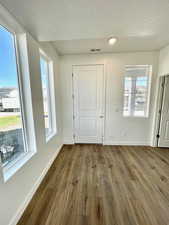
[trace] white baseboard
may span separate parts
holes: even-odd
[[[11,220],[9,224],[10,225],[16,225],[24,212],[26,208],[31,200],[33,196],[37,190],[43,179],[47,173],[52,164],[56,158],[61,149],[63,145],[60,145],[57,149],[57,150],[54,154],[52,158],[48,163],[44,169],[41,174],[38,178],[36,182],[26,197],[24,201],[18,209],[16,213]]]
[[[63,143],[66,144],[70,145],[73,144],[74,144],[74,139],[70,137],[71,138],[67,137],[64,137],[63,139]]]
[[[143,142],[139,141],[141,142],[137,141],[115,141],[107,140],[103,142],[103,145],[119,145],[134,146],[151,146],[151,143],[149,142],[143,141],[145,142],[141,141]],[[74,144],[74,140],[70,137],[64,137],[63,142],[65,144]],[[82,143],[90,143],[89,141],[85,142]],[[92,143],[94,142],[90,142]]]
[[[126,141],[118,141],[120,142],[114,141],[106,141],[102,144],[105,145],[117,145],[132,146],[150,146],[150,143],[148,142],[141,142],[131,141],[133,142],[129,141],[128,142]]]

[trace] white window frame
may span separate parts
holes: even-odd
[[[47,89],[48,98],[47,96],[49,103],[48,101],[48,105],[49,123],[49,134],[48,132],[47,134],[45,129],[46,142],[49,142],[50,139],[57,134],[56,114],[55,105],[55,98],[54,81],[54,77],[53,62],[50,57],[48,57],[46,53],[41,49],[39,49],[40,55],[40,60],[41,58],[47,62],[47,73],[48,71],[47,81],[48,87],[47,86],[48,91]],[[41,82],[41,89],[42,87],[42,80]],[[43,107],[43,111],[44,113],[44,109]],[[41,91],[43,92],[43,90]],[[42,94],[43,97],[43,93]],[[43,103],[44,105],[44,102]]]
[[[10,26],[7,22],[0,19],[0,25],[10,32],[13,36],[14,40],[15,56],[17,70],[17,74],[19,94],[20,105],[21,113],[22,125],[23,135],[24,151],[15,159],[7,164],[3,166],[0,158],[0,180],[2,176],[4,182],[7,182],[25,163],[32,158],[32,157],[37,151],[35,131],[34,127],[33,112],[31,93],[30,77],[29,70],[28,54],[27,45],[27,39],[25,31],[19,26],[15,24],[14,28]]]
[[[135,94],[131,95],[131,98],[130,111],[129,115],[125,115],[124,112],[124,108],[125,102],[123,102],[123,117],[129,117],[144,118],[148,118],[149,116],[150,101],[151,89],[152,70],[152,65],[126,65],[125,68],[124,82],[123,95],[125,91],[125,78],[131,78],[131,80],[132,80],[132,92],[135,93]],[[146,102],[145,115],[135,115],[135,106],[136,83],[136,79],[138,77],[143,77],[143,76],[137,75],[126,75],[126,69],[129,68],[137,69],[142,67],[147,67],[148,69],[148,74],[144,76],[146,77],[148,78],[147,81],[148,85],[147,86],[147,93],[146,97],[147,101]],[[124,96],[123,99],[125,99]],[[133,78],[135,78],[135,79],[132,79]]]

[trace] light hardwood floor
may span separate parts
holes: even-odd
[[[59,155],[53,164],[18,224],[19,225],[169,225],[169,149],[155,149],[148,147],[114,146],[88,145],[79,145],[64,146]]]

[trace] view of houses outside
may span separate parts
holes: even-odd
[[[5,165],[12,160],[25,151],[24,148],[23,136],[22,123],[21,110],[19,96],[18,79],[16,62],[16,58],[14,42],[14,35],[4,28],[5,27],[0,26],[0,153],[2,164]]]
[[[0,88],[0,131],[5,131],[10,130],[11,127],[16,129],[21,128],[20,108],[18,89],[16,88],[9,87],[11,88]]]

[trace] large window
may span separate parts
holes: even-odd
[[[18,71],[17,63],[16,48],[15,39],[15,35],[4,27],[0,26],[0,154],[2,165],[5,166],[11,162],[17,159],[21,154],[25,153],[27,149],[26,146],[24,131],[24,123],[22,107],[21,100],[20,83],[20,79]]]
[[[125,70],[124,85],[124,100],[123,115],[126,116],[144,117],[148,117],[149,106],[150,86],[152,67],[151,65],[137,65],[135,66],[126,66]]]
[[[43,99],[44,117],[45,126],[46,138],[48,141],[50,137],[54,135],[56,129],[55,128],[55,122],[54,97],[54,92],[52,83],[52,78],[53,74],[52,69],[52,63],[48,58],[48,57],[41,53],[40,54],[40,59],[41,77],[42,87]]]

